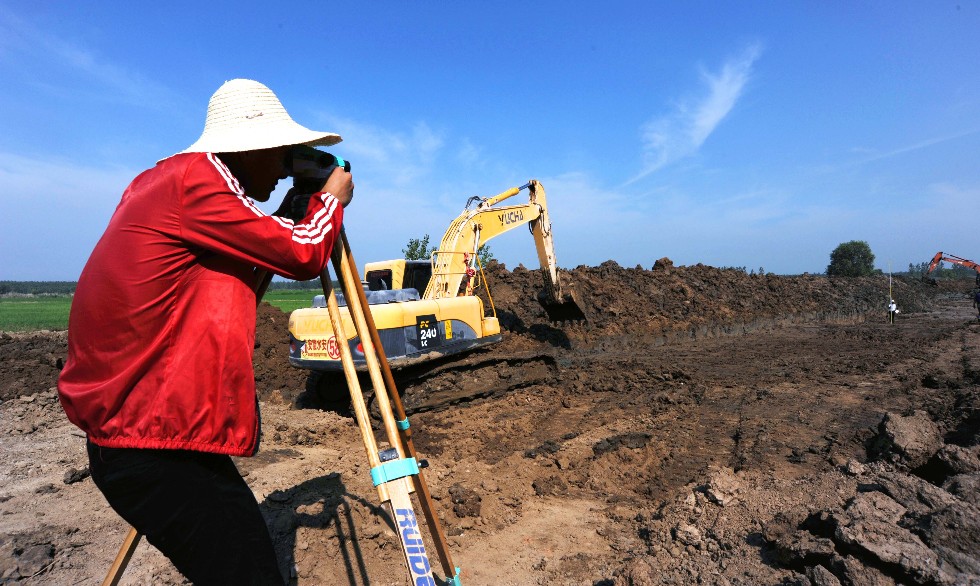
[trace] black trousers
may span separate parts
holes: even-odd
[[[272,540],[255,498],[229,456],[181,450],[120,449],[101,447],[88,442],[91,476],[113,509],[153,545],[169,558],[180,572],[197,586],[230,585],[280,586],[285,583],[280,573]]]

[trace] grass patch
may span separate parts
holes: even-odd
[[[19,332],[42,330],[67,330],[68,320],[72,298],[67,295],[50,295],[31,297],[0,297],[0,331]],[[322,292],[312,289],[308,290],[269,290],[263,299],[288,314],[297,308],[311,307],[313,296]]]
[[[316,294],[322,294],[322,290],[318,289],[299,290],[293,289],[268,290],[262,300],[280,309],[287,314],[297,309],[311,307],[313,298]]]
[[[44,330],[63,330],[67,329],[71,300],[71,296],[11,297],[0,298],[0,331],[17,332]]]

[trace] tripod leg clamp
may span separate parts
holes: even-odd
[[[398,429],[402,431],[404,431],[410,428],[409,420],[407,418],[403,420],[397,420],[396,423]]]
[[[371,469],[371,474],[374,485],[376,486],[411,475],[419,475],[419,468],[415,458],[403,458],[382,463],[378,466]]]
[[[455,569],[455,575],[452,577],[447,577],[445,583],[446,586],[461,586],[460,575],[461,570],[458,566]]]

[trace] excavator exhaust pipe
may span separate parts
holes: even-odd
[[[538,300],[548,316],[549,321],[556,323],[579,322],[585,322],[586,318],[585,314],[574,291],[570,290],[559,299],[554,298],[544,291],[538,293]]]

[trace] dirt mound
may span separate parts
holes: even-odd
[[[536,300],[543,284],[540,272],[519,266],[510,272],[501,263],[491,263],[486,272],[491,296],[482,293],[486,307],[494,306],[503,329],[512,335],[503,347],[505,352],[590,345],[597,339],[605,347],[635,344],[637,337],[645,343],[661,344],[677,340],[722,336],[798,323],[861,321],[884,315],[888,290],[887,278],[832,279],[816,276],[785,277],[772,275],[749,275],[743,271],[706,266],[674,267],[669,259],[659,259],[652,270],[622,268],[612,260],[597,267],[582,267],[562,272],[562,278],[575,289],[588,317],[587,326],[563,329],[548,323],[546,314]],[[65,358],[67,337],[63,331],[16,334],[0,332],[0,350],[4,359],[0,367],[0,401],[31,393],[41,385],[53,386]],[[261,303],[257,315],[254,367],[260,399],[282,400],[292,405],[306,389],[307,372],[291,367],[284,357],[288,355],[288,315],[267,303]],[[950,295],[949,289],[932,287],[913,280],[894,279],[894,296],[904,313],[920,312],[932,307],[937,296]]]
[[[902,311],[896,325],[886,323],[888,278],[832,279],[817,276],[781,277],[704,266],[676,267],[663,258],[650,269],[621,267],[612,262],[562,272],[565,284],[574,286],[590,321],[586,325],[551,325],[535,299],[541,284],[538,271],[489,266],[490,294],[505,330],[504,342],[439,366],[404,390],[410,394],[479,389],[453,407],[418,412],[411,417],[417,449],[430,465],[425,472],[464,584],[585,584],[609,586],[660,584],[968,584],[980,582],[980,516],[974,502],[980,482],[980,331],[964,285],[895,280],[892,292]],[[268,521],[286,574],[299,584],[402,583],[405,570],[391,521],[378,505],[358,432],[349,416],[305,407],[307,373],[288,366],[287,315],[263,303],[258,312],[255,369],[263,416],[262,450],[256,457],[237,460]],[[110,511],[87,475],[83,438],[65,419],[53,387],[65,354],[65,334],[51,332],[0,336],[0,582],[70,584],[101,581],[129,528]],[[180,576],[157,551],[143,543],[132,560],[122,584],[181,584]]]
[[[305,389],[308,372],[292,367],[288,361],[289,350],[288,315],[263,301],[258,307],[256,322],[256,344],[253,357],[253,362],[257,391],[261,400],[272,400],[295,404]]]
[[[791,277],[747,273],[741,270],[716,268],[699,264],[691,267],[675,267],[668,258],[657,260],[652,269],[624,268],[610,260],[597,267],[581,267],[561,273],[562,281],[575,289],[589,319],[589,330],[592,336],[610,337],[619,335],[653,337],[666,341],[743,332],[791,323],[860,320],[872,314],[884,315],[888,301],[888,281],[886,276],[849,279],[806,275]],[[540,270],[530,271],[520,266],[510,272],[501,264],[492,264],[488,269],[487,281],[503,327],[522,334],[548,320],[534,301],[543,284]],[[930,307],[938,290],[915,280],[893,279],[893,295],[904,312],[920,312]]]
[[[504,343],[459,361],[455,359],[406,370],[397,385],[407,396],[404,400],[408,410],[439,402],[431,396],[443,390],[460,388],[458,372],[465,369],[471,379],[481,379],[484,387],[469,385],[468,395],[484,396],[537,384],[552,384],[555,378],[554,356],[568,350],[622,352],[641,346],[733,335],[803,323],[852,323],[885,316],[889,283],[886,276],[852,279],[830,279],[818,276],[782,277],[707,266],[675,267],[668,258],[657,260],[652,270],[623,268],[613,261],[562,272],[563,283],[574,292],[589,320],[583,325],[550,323],[537,298],[543,286],[541,271],[518,267],[511,271],[495,261],[486,269],[489,286],[479,292],[486,308],[493,308],[508,336]],[[315,397],[301,398],[307,385],[304,373],[291,368],[284,360],[289,339],[284,335],[286,316],[264,303],[259,312],[255,366],[260,398],[282,397],[288,403],[316,401]],[[920,312],[929,308],[943,291],[914,280],[894,279],[891,292],[904,312]],[[606,382],[593,380],[589,384],[603,386]],[[332,383],[344,384],[338,375]],[[366,378],[361,385],[370,390]]]
[[[63,366],[67,351],[67,336],[65,332],[12,333],[0,332],[0,355],[3,359],[0,363],[0,400],[4,401],[33,395],[42,389],[46,390],[56,385],[58,373]]]

